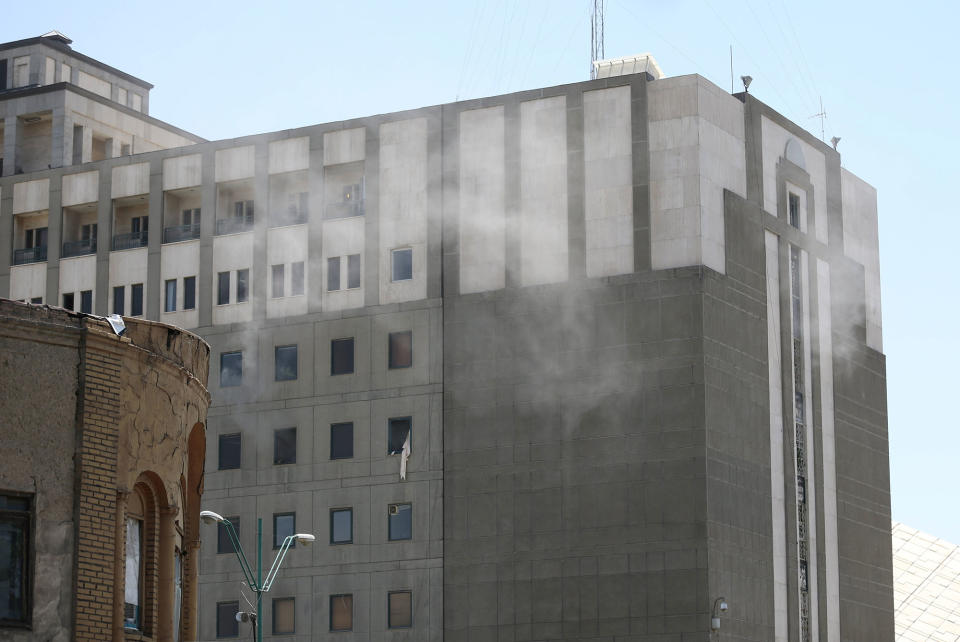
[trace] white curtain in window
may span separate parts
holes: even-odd
[[[134,518],[127,518],[125,568],[125,602],[128,606],[126,610],[130,610],[129,606],[135,607],[135,615],[128,613],[126,617],[128,627],[131,623],[139,627],[140,586],[141,538],[142,522]],[[131,618],[135,622],[130,622]]]

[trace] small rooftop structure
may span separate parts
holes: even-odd
[[[67,45],[72,44],[73,41],[64,34],[56,30],[51,30],[40,37],[47,38],[57,40]]]
[[[646,72],[656,79],[663,78],[663,73],[651,53],[640,54],[616,58],[593,61],[595,79]]]

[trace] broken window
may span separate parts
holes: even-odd
[[[297,441],[297,427],[279,429],[274,431],[274,458],[273,463],[277,465],[292,464],[296,463]]]
[[[74,293],[64,293],[62,297],[63,299],[63,308],[68,309],[66,310],[74,311]]]
[[[242,438],[241,433],[234,433],[230,434],[220,434],[218,441],[218,470],[238,469],[241,465],[241,456]]]
[[[388,428],[388,455],[400,454],[403,450],[403,446],[408,437],[411,436],[411,447],[412,449],[411,420],[410,416],[402,418],[393,418],[389,419]]]
[[[216,608],[216,634],[217,638],[223,638],[238,637],[239,633],[239,623],[236,618],[236,614],[240,611],[238,601],[232,601],[230,602],[218,602]]]
[[[392,250],[392,281],[412,280],[412,249],[407,248],[405,249]]]

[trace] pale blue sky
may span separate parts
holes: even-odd
[[[959,178],[952,150],[960,140],[956,65],[948,63],[948,45],[956,40],[957,2],[862,2],[763,0],[678,0],[666,2],[607,0],[606,57],[651,51],[667,76],[697,73],[730,90],[729,45],[734,46],[734,72],[754,77],[750,92],[789,118],[819,135],[820,96],[827,114],[826,138],[839,135],[843,165],[878,188],[885,347],[887,359],[893,517],[960,545],[956,468],[960,469],[960,424],[949,399],[958,394],[950,382],[960,357],[953,327],[960,319],[954,255],[960,231],[957,205],[950,192]],[[233,137],[587,79],[589,68],[589,2],[552,0],[460,0],[456,2],[186,2],[171,0],[163,2],[75,2],[15,3],[4,8],[0,42],[35,36],[56,28],[73,39],[75,49],[153,83],[151,114],[209,139]]]

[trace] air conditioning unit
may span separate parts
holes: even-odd
[[[399,513],[399,509],[398,505],[390,505],[389,508],[389,515],[398,515]]]

